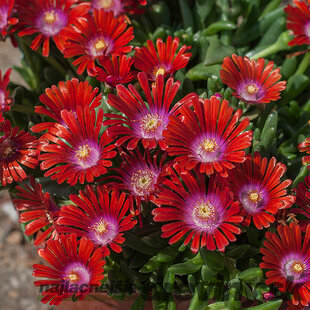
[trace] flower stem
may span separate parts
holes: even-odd
[[[310,52],[307,52],[304,56],[295,74],[297,75],[298,74],[303,74],[307,69],[310,63]]]
[[[65,77],[67,73],[65,69],[63,67],[56,59],[51,56],[44,58],[51,66],[57,69],[60,74],[64,77]]]

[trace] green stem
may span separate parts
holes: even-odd
[[[44,57],[44,58],[52,67],[56,68],[63,77],[65,77],[67,73],[65,69],[63,67],[56,59],[52,58],[52,56],[48,56],[50,57]]]
[[[288,44],[288,43],[292,38],[292,37],[288,31],[284,32],[283,32],[275,43],[260,51],[250,57],[252,59],[257,59],[261,57],[263,58],[276,53],[283,50],[289,49],[290,47]]]
[[[304,56],[295,74],[297,75],[298,74],[303,74],[307,69],[310,63],[310,52],[307,52]]]

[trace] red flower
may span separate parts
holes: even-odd
[[[59,226],[59,232],[64,233],[76,233],[78,237],[86,236],[96,245],[100,246],[105,256],[110,254],[109,248],[118,253],[122,251],[121,245],[126,240],[123,236],[123,232],[131,229],[136,225],[137,221],[133,219],[133,214],[127,214],[132,204],[132,200],[124,193],[117,191],[109,192],[105,187],[97,187],[95,191],[91,186],[87,186],[85,191],[80,191],[79,195],[70,195],[70,199],[75,205],[63,206],[57,223],[64,226]]]
[[[49,193],[44,193],[40,184],[36,182],[32,176],[29,176],[30,187],[25,183],[25,189],[20,186],[16,186],[17,194],[16,192],[16,197],[13,201],[16,209],[21,212],[19,218],[20,223],[28,223],[25,228],[25,235],[30,236],[36,234],[36,238],[34,242],[34,246],[38,246],[48,239],[53,239],[58,238],[58,234],[56,230],[55,222],[59,208],[51,197]],[[43,230],[44,226],[48,229]]]
[[[247,155],[245,162],[237,165],[229,174],[227,181],[235,197],[235,199],[239,201],[242,207],[242,215],[245,218],[244,223],[246,226],[250,225],[252,219],[255,226],[259,229],[270,227],[268,226],[276,220],[274,216],[278,211],[280,209],[288,208],[295,202],[295,197],[287,194],[286,188],[293,182],[287,179],[281,182],[281,178],[286,171],[286,167],[284,164],[276,162],[276,158],[272,158],[268,161],[266,157],[262,159],[260,154],[256,152],[252,159],[252,155]]]
[[[298,148],[300,152],[306,152],[306,154],[310,154],[310,137],[308,138],[307,138],[302,142],[298,145]],[[310,168],[309,163],[310,165],[310,155],[307,155],[302,158],[302,163]]]
[[[2,113],[5,112],[9,111],[13,102],[12,98],[10,97],[9,96],[9,91],[7,88],[7,87],[9,83],[9,79],[12,69],[10,69],[12,68],[8,69],[2,79],[2,73],[0,69],[0,122],[2,118],[2,122],[3,121],[2,117]],[[0,8],[1,10],[1,6]]]
[[[265,68],[265,60],[260,57],[257,61],[251,60],[247,57],[238,56],[234,54],[232,58],[228,57],[224,58],[221,71],[220,72],[220,76],[223,82],[235,91],[232,94],[243,101],[254,104],[259,103],[267,103],[278,100],[280,97],[280,92],[286,88],[286,82],[284,81],[278,82],[281,77],[279,72],[280,68],[273,70],[273,61],[269,62]]]
[[[103,119],[103,110],[99,108],[97,116],[94,109],[84,108],[78,107],[76,113],[64,110],[60,113],[63,119],[64,125],[57,123],[47,131],[49,132],[43,136],[51,142],[49,144],[45,143],[40,146],[41,150],[47,153],[39,155],[39,160],[42,161],[41,166],[41,170],[45,170],[50,169],[43,175],[50,176],[60,184],[66,180],[70,185],[74,185],[78,182],[82,184],[85,182],[93,182],[94,178],[106,173],[108,169],[105,169],[113,164],[109,159],[115,157],[117,153],[112,150],[116,147],[112,143],[112,139],[107,136],[106,132],[100,135]]]
[[[186,66],[192,54],[187,52],[192,47],[183,45],[178,52],[176,52],[178,48],[179,44],[179,38],[174,38],[173,41],[171,36],[168,36],[166,43],[163,42],[161,38],[157,39],[156,43],[157,51],[151,39],[147,41],[147,47],[135,47],[135,59],[134,66],[140,71],[145,72],[150,80],[155,81],[158,75],[164,75],[164,77],[171,75],[176,71]]]
[[[145,73],[138,73],[138,80],[147,99],[146,104],[136,89],[131,85],[126,88],[120,84],[116,86],[117,95],[110,94],[107,102],[113,107],[125,115],[111,114],[105,114],[109,118],[103,125],[113,125],[107,130],[110,136],[117,139],[116,146],[120,146],[128,140],[127,149],[132,150],[136,148],[141,139],[144,148],[156,148],[157,142],[163,150],[167,147],[163,139],[162,133],[168,123],[169,115],[175,112],[183,103],[193,97],[198,97],[194,94],[190,94],[173,106],[173,100],[180,86],[180,82],[174,82],[172,77],[165,83],[162,75],[158,76],[156,83],[151,84],[152,92],[151,94],[149,83]]]
[[[309,0],[307,5],[306,1],[301,1],[293,0],[296,7],[289,5],[284,9],[287,15],[287,29],[292,30],[295,36],[295,38],[288,43],[291,46],[297,45],[310,44],[310,4]]]
[[[268,230],[265,236],[267,240],[264,243],[264,247],[260,249],[260,250],[263,255],[263,261],[260,265],[260,268],[269,269],[266,273],[266,284],[268,285],[273,284],[278,287],[281,292],[293,292],[292,303],[296,305],[300,304],[304,306],[308,305],[310,301],[310,225],[307,226],[306,234],[302,236],[300,226],[293,223],[289,226],[278,226],[277,233],[272,233]]]
[[[138,212],[141,208],[141,200],[146,200],[146,201],[154,199],[160,183],[162,182],[166,167],[169,166],[169,162],[165,162],[167,157],[165,152],[157,152],[152,154],[146,149],[143,156],[137,148],[135,151],[127,153],[121,151],[122,163],[119,168],[110,168],[118,174],[114,175],[114,174],[107,178],[112,180],[107,185],[112,187],[113,189],[124,190],[128,191],[136,200]]]
[[[205,174],[199,173],[195,175],[191,172],[184,174],[181,173],[177,174],[171,168],[171,178],[164,181],[162,188],[153,202],[159,206],[152,211],[155,222],[170,222],[162,227],[162,238],[170,237],[169,244],[177,243],[186,233],[184,245],[191,243],[191,249],[195,254],[202,247],[212,250],[218,249],[223,252],[226,247],[231,242],[236,240],[235,234],[240,234],[241,230],[236,225],[242,221],[243,217],[239,215],[239,203],[230,199],[230,192],[224,184],[211,177],[207,188],[205,180]]]
[[[36,113],[47,115],[49,117],[64,125],[61,113],[64,110],[76,112],[77,108],[79,107],[83,108],[88,107],[91,109],[97,108],[100,104],[102,99],[102,95],[98,93],[98,88],[93,88],[87,81],[83,82],[79,82],[77,78],[73,78],[72,80],[64,82],[63,81],[59,82],[58,87],[55,85],[51,86],[53,87],[45,89],[45,93],[40,96],[40,100],[44,106],[36,106],[35,109]],[[35,125],[30,129],[34,132],[39,132],[45,130],[54,125],[54,122],[44,122]]]
[[[42,56],[49,57],[50,41],[50,37],[54,41],[58,49],[63,52],[65,43],[67,39],[65,33],[69,26],[77,21],[77,19],[87,14],[89,9],[89,3],[76,4],[79,0],[20,0],[17,7],[20,19],[20,28],[23,29],[19,32],[19,36],[37,34],[30,47],[36,51],[43,42]]]
[[[124,84],[129,82],[133,80],[135,76],[135,72],[131,68],[133,62],[133,58],[125,55],[119,56],[112,54],[111,59],[108,57],[103,57],[99,59],[99,63],[104,68],[96,67],[94,69],[94,74],[97,80],[103,82],[107,83],[110,87],[114,87],[118,84]]]
[[[0,34],[2,37],[4,39],[8,31],[8,27],[11,25],[15,25],[18,21],[18,19],[13,17],[11,17],[13,8],[14,6],[15,0],[1,0],[0,7]]]
[[[2,130],[3,133],[0,137],[0,177],[2,185],[5,186],[9,183],[12,183],[13,181],[20,182],[26,179],[27,175],[23,169],[20,164],[30,168],[35,169],[39,163],[37,157],[38,155],[36,138],[32,136],[24,131],[19,131],[18,127],[11,128],[11,123],[7,119],[0,127],[0,133]]]
[[[192,100],[192,106],[188,105],[182,107],[178,116],[170,116],[170,121],[164,134],[165,142],[168,146],[167,150],[170,156],[176,156],[175,161],[179,164],[182,169],[190,170],[198,165],[201,173],[205,173],[209,175],[215,172],[219,172],[222,176],[227,177],[227,169],[232,169],[235,163],[242,163],[245,159],[245,149],[251,145],[252,135],[251,131],[242,132],[249,126],[249,121],[247,117],[238,124],[243,111],[239,110],[233,115],[233,108],[229,107],[226,100],[220,101],[213,95],[210,100]]]
[[[296,205],[299,206],[295,208],[291,208],[289,211],[294,214],[299,214],[303,217],[299,220],[299,225],[300,225],[303,231],[305,231],[307,224],[310,223],[310,176],[306,176],[304,180],[304,182],[299,183],[297,188],[295,189],[296,195]]]
[[[73,295],[81,300],[91,291],[93,287],[99,287],[104,276],[103,274],[104,270],[103,267],[105,263],[100,249],[96,249],[95,245],[91,241],[84,237],[79,241],[78,242],[75,234],[61,235],[59,240],[48,240],[45,249],[39,249],[38,254],[50,265],[34,264],[33,277],[47,278],[43,280],[38,280],[33,283],[37,286],[53,286],[43,292],[41,302],[45,304],[49,302],[50,305],[56,305],[60,304],[62,300]]]
[[[82,74],[87,67],[88,74],[92,75],[92,70],[95,65],[95,60],[103,56],[109,56],[112,54],[120,55],[129,53],[133,47],[126,45],[134,38],[133,33],[133,28],[129,27],[126,31],[127,23],[123,18],[115,18],[112,11],[107,12],[102,9],[98,10],[94,9],[93,16],[89,15],[88,14],[87,19],[80,20],[74,24],[76,25],[65,33],[68,39],[66,46],[65,44],[64,57],[69,58],[81,55],[73,63],[73,65],[79,65],[77,73]]]
[[[126,15],[127,13],[132,14],[141,14],[145,11],[144,10],[139,8],[139,1],[135,0],[91,0],[91,4],[92,8],[97,9],[103,9],[107,11],[113,11],[115,17],[123,16],[127,19]]]

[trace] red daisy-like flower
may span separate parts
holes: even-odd
[[[82,74],[86,67],[89,75],[92,75],[92,70],[95,65],[95,60],[103,56],[109,56],[112,54],[120,55],[129,53],[132,49],[132,46],[126,45],[134,38],[132,27],[127,28],[127,22],[122,18],[115,18],[112,11],[106,11],[102,9],[98,10],[94,8],[93,16],[89,14],[86,19],[82,19],[75,23],[75,27],[73,27],[66,32],[68,40],[65,46],[64,53],[64,57],[69,58],[79,56],[73,63],[73,65],[78,65],[77,73]]]
[[[300,152],[306,152],[306,154],[310,154],[310,137],[308,138],[307,138],[302,142],[298,145],[298,148]],[[310,155],[307,155],[302,158],[302,163],[310,169]]]
[[[20,164],[27,167],[34,169],[38,166],[38,160],[37,158],[39,153],[37,149],[38,144],[35,137],[24,131],[19,131],[18,127],[11,128],[11,122],[6,119],[0,128],[0,177],[2,185],[5,186],[9,183],[20,182],[26,179],[27,175],[23,169]],[[3,132],[1,135],[1,131]]]
[[[36,51],[43,42],[42,56],[48,57],[50,48],[50,39],[53,39],[58,49],[63,52],[65,43],[67,38],[65,34],[68,27],[76,22],[80,17],[85,16],[88,12],[90,7],[89,3],[85,2],[77,5],[78,0],[19,0],[17,3],[17,7],[20,19],[20,28],[23,29],[19,32],[19,36],[23,36],[37,34],[30,47]]]
[[[217,171],[224,177],[228,177],[227,169],[232,169],[235,163],[242,163],[245,159],[245,149],[251,145],[252,135],[252,131],[248,131],[242,132],[249,126],[249,120],[247,117],[239,123],[238,122],[243,112],[240,110],[233,114],[233,108],[229,106],[227,100],[220,101],[213,95],[211,99],[201,100],[192,100],[192,105],[184,105],[179,111],[179,116],[170,116],[170,120],[166,130],[164,132],[165,142],[168,146],[167,150],[170,156],[178,156],[174,159],[182,169],[190,170],[198,165],[200,172],[210,175]]]
[[[155,81],[158,75],[164,75],[164,77],[171,75],[176,71],[180,69],[185,67],[188,63],[191,56],[191,53],[188,52],[191,47],[184,45],[177,51],[179,44],[179,38],[175,37],[173,40],[171,36],[168,36],[167,41],[164,43],[161,38],[158,38],[156,42],[156,48],[151,40],[147,40],[147,47],[135,47],[134,66],[140,71],[145,72],[150,80]]]
[[[299,1],[295,0],[293,1],[296,6],[289,5],[284,9],[287,15],[287,29],[292,30],[295,36],[295,38],[288,43],[291,46],[297,45],[310,44],[310,1],[306,2],[307,1]]]
[[[109,247],[115,252],[120,253],[122,250],[121,245],[125,240],[122,233],[131,229],[136,225],[137,221],[133,219],[133,215],[128,212],[132,204],[132,200],[124,193],[117,191],[113,191],[109,192],[105,187],[97,187],[95,191],[91,186],[87,186],[85,191],[80,191],[79,195],[70,195],[70,199],[75,205],[63,206],[57,223],[64,226],[59,226],[59,232],[64,233],[76,233],[78,237],[86,236],[96,245],[100,247],[105,255],[110,255]]]
[[[45,249],[39,249],[38,253],[49,265],[33,264],[33,276],[47,279],[34,281],[34,285],[42,287],[47,286],[52,286],[41,293],[43,296],[41,303],[49,303],[51,305],[57,305],[61,303],[63,299],[70,297],[73,295],[81,300],[95,287],[99,287],[104,276],[104,271],[103,267],[105,263],[101,250],[97,248],[90,240],[85,237],[78,241],[76,234],[62,235],[58,240],[48,240]]]
[[[234,90],[233,95],[241,100],[251,104],[266,103],[280,99],[280,92],[286,88],[286,81],[277,82],[280,80],[281,76],[279,72],[280,68],[273,70],[274,64],[271,60],[265,67],[265,61],[262,57],[257,60],[251,60],[247,57],[243,57],[233,54],[231,58],[229,57],[224,58],[221,71],[220,72],[220,76],[223,82],[224,83]]]
[[[259,250],[263,255],[263,261],[260,265],[260,268],[267,269],[266,276],[266,284],[269,285],[273,284],[278,287],[281,292],[288,292],[293,293],[292,298],[292,303],[296,305],[300,304],[304,306],[308,306],[310,301],[310,225],[307,225],[306,234],[303,236],[299,225],[292,223],[288,226],[279,225],[276,233],[267,232],[265,236],[264,247]]]
[[[15,0],[1,0],[0,7],[0,34],[2,37],[4,39],[8,31],[8,27],[12,25],[15,25],[18,21],[18,19],[14,17],[11,17],[15,2]]]
[[[138,0],[91,0],[91,4],[92,8],[97,9],[103,9],[107,11],[113,11],[115,17],[124,16],[127,14],[141,14],[145,11],[143,9],[139,8],[139,4],[141,5]]]
[[[163,177],[165,173],[165,168],[169,166],[169,162],[165,162],[167,157],[165,153],[159,152],[151,154],[149,150],[145,150],[144,154],[141,154],[139,150],[135,148],[135,151],[127,153],[123,152],[121,154],[123,160],[121,166],[118,168],[110,168],[116,172],[116,175],[112,175],[109,179],[113,179],[107,185],[119,190],[123,190],[127,191],[135,198],[138,211],[141,209],[141,200],[153,200],[160,184],[163,180]]]
[[[128,57],[125,55],[118,56],[114,54],[112,54],[111,58],[107,57],[103,57],[98,60],[102,68],[98,67],[94,67],[94,74],[97,80],[106,83],[109,87],[114,87],[118,84],[124,84],[130,82],[134,79],[136,74],[132,69],[133,59],[132,57]]]
[[[293,214],[295,215],[297,214],[301,215],[301,216],[300,220],[298,217],[298,222],[304,232],[306,228],[306,227],[310,222],[310,176],[306,176],[304,180],[304,182],[299,183],[297,188],[295,189],[296,195],[296,204],[298,207],[291,208],[289,211]]]
[[[12,69],[8,69],[2,79],[2,73],[0,69],[0,121],[3,121],[2,114],[4,112],[5,112],[9,111],[13,102],[12,98],[10,97],[9,96],[9,91],[7,88],[7,87],[9,83],[9,79]]]
[[[129,85],[128,89],[120,84],[116,86],[117,95],[109,94],[107,102],[113,107],[125,115],[111,114],[106,114],[107,119],[103,125],[113,125],[107,129],[110,136],[117,139],[116,146],[120,146],[128,140],[127,149],[132,150],[136,148],[141,139],[144,148],[155,148],[158,143],[162,150],[167,148],[162,134],[168,123],[170,115],[176,111],[183,103],[197,96],[196,94],[189,94],[179,102],[173,105],[173,100],[176,95],[180,85],[178,81],[174,83],[173,78],[171,78],[165,83],[162,74],[157,77],[156,83],[153,83],[150,90],[149,82],[145,73],[138,73],[138,80],[146,97],[147,103],[145,103],[139,93],[133,85]]]
[[[77,108],[79,107],[83,108],[88,107],[91,109],[97,108],[100,104],[102,99],[102,95],[98,93],[98,88],[94,88],[87,81],[83,82],[79,82],[79,79],[73,78],[72,80],[64,82],[64,81],[59,82],[58,87],[54,85],[50,88],[46,89],[44,94],[42,94],[39,98],[41,102],[44,106],[35,106],[35,112],[39,114],[43,114],[53,119],[59,123],[64,124],[62,119],[61,112],[64,110],[76,112]],[[34,132],[39,132],[45,130],[54,125],[54,122],[44,122],[35,125],[30,129]]]
[[[239,203],[231,199],[230,192],[226,186],[214,177],[210,178],[208,186],[206,187],[205,174],[197,172],[195,176],[191,171],[186,174],[179,173],[177,174],[170,168],[170,178],[165,180],[162,184],[162,188],[153,202],[160,206],[152,211],[155,222],[170,222],[162,226],[162,238],[170,237],[169,244],[177,243],[186,233],[187,235],[184,241],[184,245],[191,243],[191,249],[195,254],[202,247],[212,250],[218,249],[223,252],[228,243],[236,240],[235,234],[241,234],[241,229],[236,225],[242,221],[243,217],[239,215],[240,210]]]
[[[25,228],[25,234],[29,236],[37,234],[33,245],[38,246],[49,239],[54,239],[58,237],[55,223],[59,209],[54,200],[51,198],[49,193],[44,193],[40,184],[36,182],[32,176],[29,176],[29,180],[30,186],[25,183],[25,188],[16,185],[17,194],[16,192],[16,197],[13,201],[15,207],[20,213],[19,219],[20,223],[28,223]],[[43,230],[44,226],[48,229]]]
[[[288,208],[295,202],[295,197],[287,194],[286,188],[293,182],[287,179],[281,182],[281,178],[286,171],[286,167],[284,164],[277,162],[273,156],[268,162],[267,158],[261,158],[261,155],[257,152],[255,152],[254,156],[248,154],[245,162],[237,165],[229,174],[228,178],[226,178],[227,182],[235,197],[235,199],[239,201],[242,207],[241,215],[245,217],[243,224],[247,226],[250,225],[252,219],[255,226],[259,229],[270,227],[268,226],[276,220],[274,216],[278,211],[280,209]]]
[[[70,185],[74,185],[78,182],[82,184],[85,182],[93,182],[94,178],[106,173],[108,167],[112,165],[110,159],[116,156],[115,145],[111,144],[112,140],[106,133],[100,134],[103,120],[103,110],[99,108],[97,116],[95,109],[91,110],[86,107],[83,109],[78,106],[76,113],[63,110],[61,113],[64,125],[56,123],[44,136],[50,143],[43,143],[40,147],[40,151],[46,152],[38,157],[41,162],[41,170],[45,170],[50,169],[43,175],[50,176],[60,184],[66,180]]]

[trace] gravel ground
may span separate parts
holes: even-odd
[[[54,309],[48,306],[42,305],[38,299],[38,289],[33,285],[32,266],[35,263],[39,263],[39,257],[36,252],[36,249],[32,243],[28,243],[24,238],[17,220],[17,214],[12,204],[6,191],[0,192],[0,277],[1,281],[0,290],[0,310],[41,310]],[[13,65],[20,66],[20,54],[18,48],[13,48],[9,39],[4,42],[0,42],[0,68],[3,73]],[[23,84],[21,78],[18,73],[13,71],[11,75],[11,80]]]

